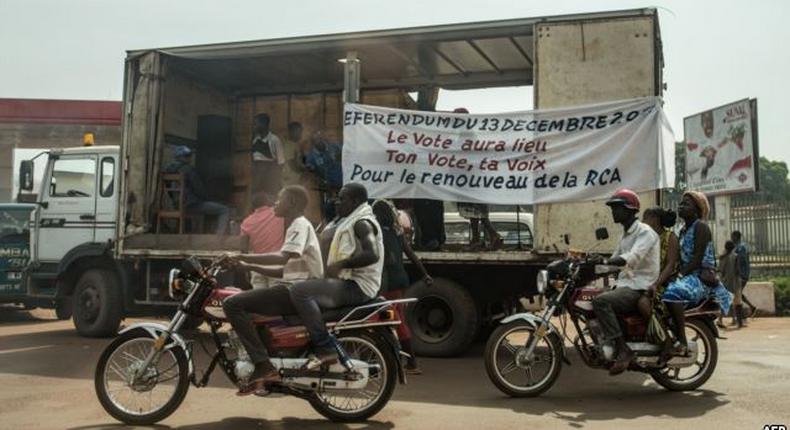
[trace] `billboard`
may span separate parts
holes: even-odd
[[[757,103],[755,99],[745,99],[684,118],[686,180],[688,189],[701,191],[709,195],[726,194],[757,191],[758,187],[758,166],[759,158],[757,132]]]

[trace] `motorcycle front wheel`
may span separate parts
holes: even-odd
[[[502,392],[512,397],[532,397],[540,395],[551,387],[558,378],[562,365],[563,346],[561,338],[555,333],[549,333],[539,339],[531,357],[526,356],[527,346],[536,334],[534,326],[524,321],[515,321],[498,327],[490,336],[485,349],[485,367],[490,380]]]
[[[185,397],[189,387],[188,360],[184,351],[180,347],[163,351],[159,359],[151,364],[135,382],[133,376],[141,367],[148,354],[152,350],[155,340],[144,330],[133,330],[118,337],[107,347],[100,357],[95,374],[95,389],[102,407],[114,418],[124,423],[132,425],[151,425],[165,419],[177,409]]]
[[[335,422],[356,422],[366,420],[380,411],[390,399],[397,383],[399,361],[394,352],[385,341],[378,336],[365,332],[355,332],[342,334],[337,340],[351,359],[367,363],[371,368],[366,386],[360,390],[318,390],[309,400],[310,404],[318,413]]]

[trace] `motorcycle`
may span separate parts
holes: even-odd
[[[220,330],[227,321],[222,307],[223,301],[241,291],[233,287],[221,287],[216,280],[217,275],[227,264],[227,257],[220,257],[204,268],[195,257],[184,260],[181,269],[171,269],[169,280],[169,295],[180,302],[176,313],[167,325],[150,322],[136,323],[120,331],[119,335],[102,353],[95,372],[95,387],[100,403],[109,414],[121,422],[134,425],[150,425],[165,419],[177,409],[185,397],[190,384],[198,388],[206,386],[217,365],[234,384],[241,387],[247,384],[255,367],[234,330]],[[317,412],[335,422],[352,422],[365,420],[380,411],[389,401],[398,382],[406,383],[400,359],[402,352],[394,329],[400,324],[393,306],[413,302],[417,299],[388,300],[378,298],[359,306],[323,311],[324,320],[338,342],[339,362],[313,370],[308,367],[309,335],[297,316],[270,317],[256,316],[252,320],[270,352],[272,364],[279,370],[283,382],[267,386],[267,392],[255,392],[258,396],[275,395],[291,395],[308,401]],[[200,378],[195,370],[194,340],[186,340],[179,332],[188,318],[204,318],[208,324],[215,350],[207,367]]]
[[[596,264],[601,258],[583,253],[570,253],[567,257],[550,263],[537,277],[537,291],[546,298],[546,308],[541,314],[521,313],[506,317],[490,336],[485,349],[485,367],[490,380],[502,392],[513,397],[535,397],[547,391],[557,380],[563,363],[570,364],[564,349],[564,339],[570,340],[567,321],[570,319],[577,334],[571,342],[587,366],[600,369],[609,369],[614,361],[614,347],[603,341],[603,333],[593,310],[592,301],[606,289],[590,285],[596,280],[616,273],[615,267]],[[689,350],[688,356],[668,356],[665,345],[648,342],[648,321],[637,312],[617,317],[627,344],[635,355],[627,370],[648,373],[658,384],[672,391],[696,390],[710,378],[716,367],[718,355],[717,339],[719,335],[714,323],[720,312],[718,303],[710,299],[685,312],[685,327]],[[561,329],[551,322],[552,315],[558,317]],[[664,328],[669,325],[668,317],[664,317]]]

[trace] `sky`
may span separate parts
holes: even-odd
[[[258,0],[114,0],[0,0],[0,98],[23,98],[120,100],[122,95],[123,63],[126,50],[371,30],[650,7],[658,8],[663,45],[666,112],[679,139],[683,138],[683,118],[707,109],[745,98],[758,99],[760,155],[790,163],[790,133],[786,125],[789,114],[790,79],[785,78],[790,67],[790,27],[785,23],[790,14],[790,0],[716,1],[665,1],[641,2],[621,0],[574,1],[560,0],[487,0],[483,1],[409,0],[292,0],[281,2]],[[437,109],[450,109],[463,105],[476,114],[532,109],[532,87],[479,90],[441,93]]]

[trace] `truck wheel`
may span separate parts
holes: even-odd
[[[105,337],[114,335],[117,331],[123,315],[123,306],[122,293],[112,272],[101,269],[91,269],[82,274],[77,283],[73,297],[73,320],[78,333],[83,336],[90,337]]]
[[[73,303],[73,298],[69,296],[57,300],[55,306],[55,313],[58,320],[67,320],[72,317]]]
[[[471,295],[462,286],[452,281],[440,278],[435,280],[433,285],[428,286],[423,283],[418,283],[409,288],[406,293],[407,296],[417,298],[418,302],[407,307],[406,320],[413,334],[412,339],[413,349],[418,355],[434,357],[444,357],[457,355],[464,352],[474,340],[479,327],[479,320],[477,307]]]

